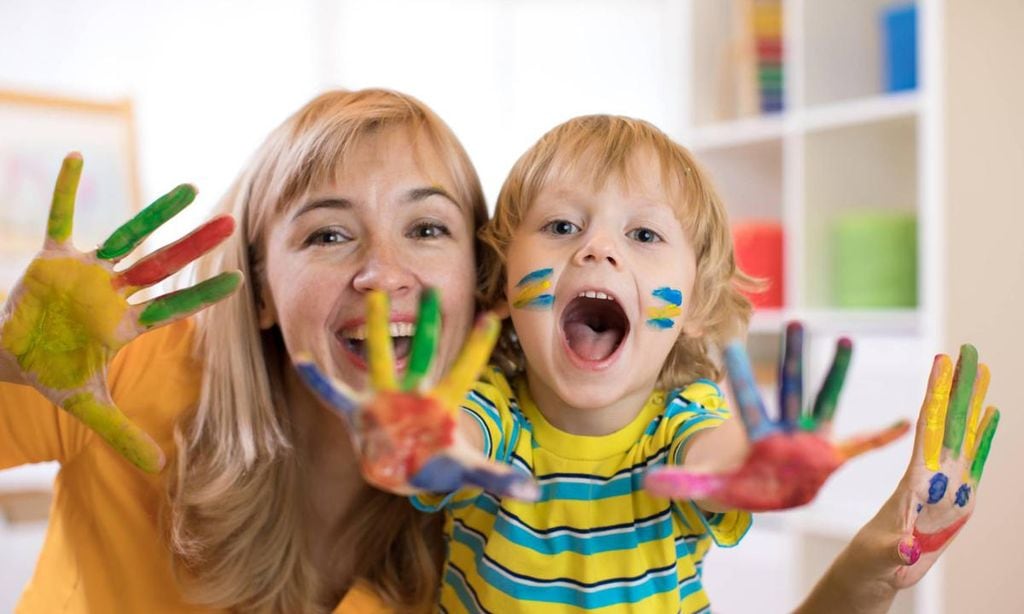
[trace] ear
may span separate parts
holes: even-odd
[[[278,318],[272,297],[267,289],[268,285],[264,279],[260,279],[255,290],[257,305],[258,323],[261,330],[266,330],[271,328],[277,324]]]
[[[494,312],[501,320],[507,320],[510,316],[510,307],[506,298],[503,298],[495,303],[490,311]]]

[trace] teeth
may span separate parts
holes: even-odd
[[[593,298],[607,300],[611,301],[615,299],[600,291],[580,291],[577,297]]]
[[[388,331],[390,337],[410,337],[414,335],[415,331],[415,324],[407,322],[393,322],[389,324]],[[348,339],[359,340],[365,340],[367,336],[367,326],[364,324],[353,328],[342,331],[342,336]]]

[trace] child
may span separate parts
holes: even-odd
[[[499,196],[494,218],[481,232],[494,257],[485,262],[484,302],[512,316],[499,357],[509,363],[506,373],[491,367],[464,401],[458,431],[414,439],[409,434],[430,421],[431,402],[415,413],[384,395],[374,405],[372,422],[355,425],[363,432],[390,431],[389,437],[363,437],[364,472],[372,482],[402,492],[405,466],[412,486],[448,496],[415,496],[412,503],[423,510],[446,510],[448,554],[439,603],[444,611],[569,611],[610,608],[650,612],[705,611],[710,605],[701,583],[701,563],[712,541],[725,547],[737,544],[750,527],[751,515],[714,500],[669,499],[644,489],[647,470],[663,465],[715,468],[726,459],[742,460],[748,450],[742,427],[727,418],[723,395],[714,382],[722,376],[708,352],[743,331],[752,308],[736,287],[747,279],[736,269],[724,207],[689,153],[647,122],[618,117],[592,116],[573,119],[551,130],[516,163]],[[515,477],[472,460],[465,447],[480,449],[492,463],[511,465],[537,481],[537,498]],[[460,367],[428,396],[451,399]],[[395,454],[385,439],[406,447],[407,464],[378,461]],[[378,299],[368,315],[382,335],[387,321]],[[429,438],[434,454],[410,450]],[[772,450],[795,448],[789,440]],[[468,483],[487,490],[457,488]]]

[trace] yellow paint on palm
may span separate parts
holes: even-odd
[[[449,372],[432,392],[433,396],[441,401],[443,405],[457,411],[469,389],[474,383],[489,359],[500,330],[500,321],[494,313],[486,313],[481,317],[464,346],[459,356]]]
[[[982,407],[990,381],[991,374],[987,364],[980,364],[974,390],[971,399],[970,409],[967,420],[965,437],[963,447],[968,461],[972,461],[976,453],[975,444],[979,430],[979,425]]]
[[[391,391],[397,389],[392,342],[389,332],[389,306],[387,293],[379,291],[373,291],[367,298],[367,350],[371,380],[374,387],[377,391]]]
[[[63,404],[64,409],[89,426],[100,435],[118,452],[139,468],[150,473],[158,472],[164,466],[164,456],[162,451],[147,434],[129,421],[115,406],[98,401],[92,394],[83,393],[71,396]]]
[[[937,359],[937,363],[933,368],[933,380],[930,384],[932,388],[927,396],[924,452],[926,466],[933,471],[939,471],[947,407],[953,376],[953,366],[949,357],[944,355]]]
[[[128,307],[128,302],[111,287],[109,272],[102,267],[69,258],[35,260],[26,271],[23,281],[24,292],[0,334],[0,344],[16,358],[21,368],[35,376],[43,386],[56,390],[65,390],[78,387],[104,368],[108,358],[105,347],[112,348],[120,345],[115,333]]]

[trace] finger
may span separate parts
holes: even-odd
[[[55,184],[47,226],[47,238],[59,244],[66,242],[72,234],[74,211],[76,196],[84,162],[80,152],[71,152],[64,159]]]
[[[920,544],[916,538],[912,534],[901,539],[897,545],[897,555],[900,562],[907,566],[914,565],[919,559],[922,553]]]
[[[444,454],[430,459],[409,481],[413,486],[424,491],[440,493],[452,492],[468,486],[481,488],[500,497],[509,497],[526,501],[537,501],[541,492],[532,477],[509,466],[488,462],[467,465],[454,457]]]
[[[750,440],[754,441],[776,430],[768,418],[755,381],[752,372],[748,356],[741,342],[733,342],[727,346],[724,355],[725,362],[729,383],[739,407],[740,414]]]
[[[389,331],[389,322],[390,316],[388,295],[382,291],[371,291],[367,297],[367,351],[371,381],[373,387],[377,392],[392,391],[397,388],[392,340]]]
[[[974,482],[976,487],[980,481],[990,451],[992,440],[998,427],[1000,419],[1000,413],[995,407],[988,407],[986,411],[980,427],[981,435],[977,442],[973,460],[971,466],[971,477]]]
[[[194,200],[196,193],[194,186],[183,184],[178,186],[152,203],[112,233],[97,250],[97,258],[116,261],[128,254],[152,232],[185,208]]]
[[[205,308],[231,295],[239,286],[243,278],[239,271],[223,273],[186,289],[171,293],[134,307],[135,311],[141,311],[138,317],[139,324],[146,330],[181,319]]]
[[[691,472],[677,467],[665,467],[648,472],[644,480],[644,488],[654,496],[680,500],[687,499],[692,500],[714,498],[724,488],[726,480],[723,476],[711,474]]]
[[[416,389],[429,372],[435,357],[441,321],[440,310],[440,299],[438,291],[433,288],[426,288],[421,295],[419,311],[408,364],[402,387],[406,392]]]
[[[113,448],[133,464],[147,473],[157,473],[163,468],[165,461],[164,453],[151,437],[127,418],[109,399],[101,400],[89,393],[80,393],[70,397],[62,403],[62,407],[81,421],[98,434]]]
[[[115,278],[114,285],[118,288],[126,287],[135,289],[149,286],[165,279],[212,249],[229,237],[234,229],[234,221],[231,216],[225,215],[214,218],[182,239],[165,247],[141,260]]]
[[[902,436],[911,428],[908,420],[902,420],[887,428],[872,434],[853,437],[842,442],[837,445],[837,450],[844,462],[862,454],[888,444]]]
[[[435,389],[432,394],[448,407],[457,408],[486,365],[498,336],[500,329],[500,322],[495,314],[488,312],[481,316],[452,368]]]
[[[987,392],[991,377],[989,367],[985,364],[978,364],[978,374],[971,399],[970,410],[967,420],[967,429],[965,435],[963,447],[968,461],[972,461],[974,457],[981,413],[981,409]]]
[[[952,391],[946,415],[943,448],[949,451],[954,459],[959,458],[966,429],[967,414],[972,394],[974,390],[978,367],[978,359],[977,350],[971,344],[963,344],[960,349],[960,354],[956,366],[952,386]]]
[[[923,437],[923,452],[925,464],[930,471],[940,471],[940,459],[946,411],[952,379],[952,364],[949,356],[942,354],[935,357],[929,380],[926,394],[918,424],[918,438]],[[915,441],[915,450],[917,449],[921,441]]]
[[[295,364],[297,371],[306,383],[328,406],[336,411],[347,420],[351,421],[357,408],[356,395],[344,385],[326,376],[318,367],[310,355],[300,352],[296,357]]]
[[[784,346],[784,355],[782,360],[780,378],[780,421],[785,429],[792,430],[798,423],[802,409],[803,391],[803,327],[797,322],[792,322],[787,325]]]
[[[824,383],[815,400],[812,415],[817,426],[831,422],[835,413],[840,393],[845,381],[852,355],[852,341],[845,337],[838,340],[833,360]]]

